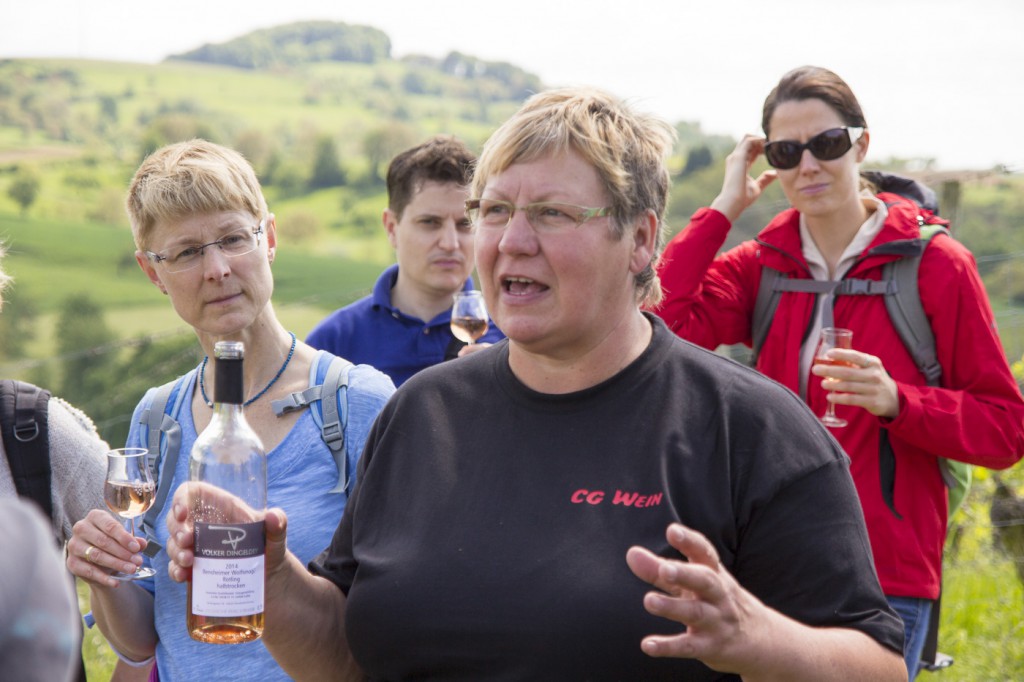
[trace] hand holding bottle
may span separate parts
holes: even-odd
[[[194,560],[194,530],[190,513],[191,486],[204,486],[203,495],[205,499],[214,500],[223,508],[233,508],[244,514],[248,506],[239,498],[209,484],[193,482],[180,486],[173,497],[166,520],[169,537],[166,548],[169,559],[168,572],[171,579],[177,582],[185,582],[191,579]],[[265,511],[266,548],[265,561],[268,576],[280,565],[287,553],[286,535],[287,517],[284,511],[278,508],[272,508]],[[248,508],[254,519],[258,511]]]

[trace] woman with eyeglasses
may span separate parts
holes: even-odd
[[[911,680],[917,672],[933,602],[938,597],[949,504],[937,457],[995,468],[1011,467],[1024,453],[1024,402],[1010,371],[996,331],[994,317],[971,254],[958,242],[941,234],[928,243],[919,265],[920,297],[936,340],[942,385],[930,387],[893,327],[882,295],[830,295],[825,291],[782,291],[755,366],[802,396],[817,415],[832,401],[849,425],[831,431],[852,459],[851,470],[864,510],[877,572],[888,599],[905,621],[905,659]],[[722,190],[709,207],[700,209],[667,247],[658,266],[666,296],[656,311],[681,337],[708,348],[754,341],[752,322],[764,268],[774,268],[791,280],[883,280],[883,265],[903,256],[920,233],[918,206],[899,195],[875,191],[861,179],[860,166],[869,149],[870,135],[861,107],[848,85],[830,70],[807,66],[786,73],[765,100],[762,118],[764,137],[746,135],[727,159]],[[753,239],[719,255],[732,224],[777,179],[790,205]],[[833,358],[851,366],[832,369],[814,359],[816,339],[823,325],[852,329],[854,350],[832,350]],[[773,168],[752,178],[751,167],[762,153]]]
[[[654,265],[670,182],[665,160],[673,141],[669,124],[633,110],[615,97],[587,89],[564,89],[536,94],[489,138],[476,166],[469,204],[482,294],[507,339],[471,356],[422,370],[402,385],[376,421],[362,458],[360,480],[329,548],[309,565],[287,553],[296,524],[275,509],[267,512],[267,647],[296,680],[739,680],[903,680],[900,622],[883,597],[866,551],[867,535],[843,452],[793,395],[766,378],[678,339],[640,304],[661,296]],[[187,508],[179,503],[167,522],[173,527],[171,576],[187,580],[194,557]],[[768,432],[777,423],[791,429],[783,467]],[[807,505],[822,509],[812,520],[803,513]]]
[[[175,417],[181,430],[177,464],[173,471],[160,467],[160,476],[174,476],[170,494],[189,478],[189,453],[196,438],[211,422],[217,375],[210,357],[218,340],[244,342],[244,414],[267,451],[267,504],[285,508],[297,525],[289,538],[289,549],[308,561],[328,545],[355,480],[341,486],[341,464],[353,473],[372,421],[395,389],[388,376],[367,365],[355,365],[349,372],[344,429],[346,462],[339,463],[323,438],[313,407],[283,411],[272,404],[322,384],[332,356],[305,345],[277,319],[271,300],[274,284],[272,269],[279,245],[276,220],[269,210],[253,168],[238,152],[201,139],[161,147],[142,163],[131,182],[127,206],[137,249],[135,258],[152,283],[169,298],[177,314],[192,327],[207,358],[183,382],[184,403]],[[94,510],[75,527],[68,548],[68,568],[90,585],[92,607],[99,627],[123,659],[142,663],[155,656],[160,680],[289,680],[260,641],[218,647],[192,640],[186,627],[186,588],[168,577],[169,554],[163,550],[145,561],[157,569],[155,577],[135,582],[119,582],[109,575],[114,571],[134,571],[148,542],[131,534],[105,510]],[[153,402],[155,389],[149,389],[136,409],[127,445],[147,447],[142,418]],[[166,548],[169,542],[165,520],[171,495],[153,530],[156,541]]]

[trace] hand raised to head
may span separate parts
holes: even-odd
[[[742,213],[759,198],[765,188],[777,178],[777,172],[772,169],[765,170],[756,179],[750,176],[750,171],[758,156],[763,153],[765,138],[748,134],[743,137],[732,152],[726,158],[723,185],[719,194],[711,204],[712,208],[724,214],[731,222],[735,222]]]

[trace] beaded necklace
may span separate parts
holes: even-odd
[[[243,407],[250,405],[265,394],[278,380],[284,372],[292,359],[297,343],[296,335],[290,331],[291,341],[291,346],[287,356],[282,365],[276,374],[264,388],[257,394],[243,403]],[[214,406],[213,401],[209,400],[206,393],[204,379],[205,371],[208,361],[208,356],[204,356],[200,371],[199,384],[202,397],[207,406],[211,408]]]

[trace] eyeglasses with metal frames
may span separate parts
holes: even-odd
[[[249,254],[256,250],[259,245],[269,216],[263,218],[258,225],[251,228],[240,228],[229,233],[217,240],[205,244],[189,245],[178,247],[170,254],[164,255],[149,251],[145,251],[146,255],[155,263],[160,265],[170,273],[176,273],[189,270],[199,265],[207,248],[217,246],[226,257],[232,258]]]
[[[465,205],[468,216],[475,226],[487,229],[504,229],[517,211],[523,211],[532,227],[539,232],[551,233],[575,228],[592,219],[611,215],[613,207],[603,207],[593,208],[558,202],[536,202],[519,207],[508,201],[481,198],[467,200]]]
[[[769,165],[781,170],[796,168],[800,163],[804,149],[809,150],[816,159],[826,161],[838,159],[848,152],[861,137],[865,129],[862,127],[842,126],[824,131],[812,137],[805,143],[789,140],[780,140],[768,142],[764,145],[764,153]]]

